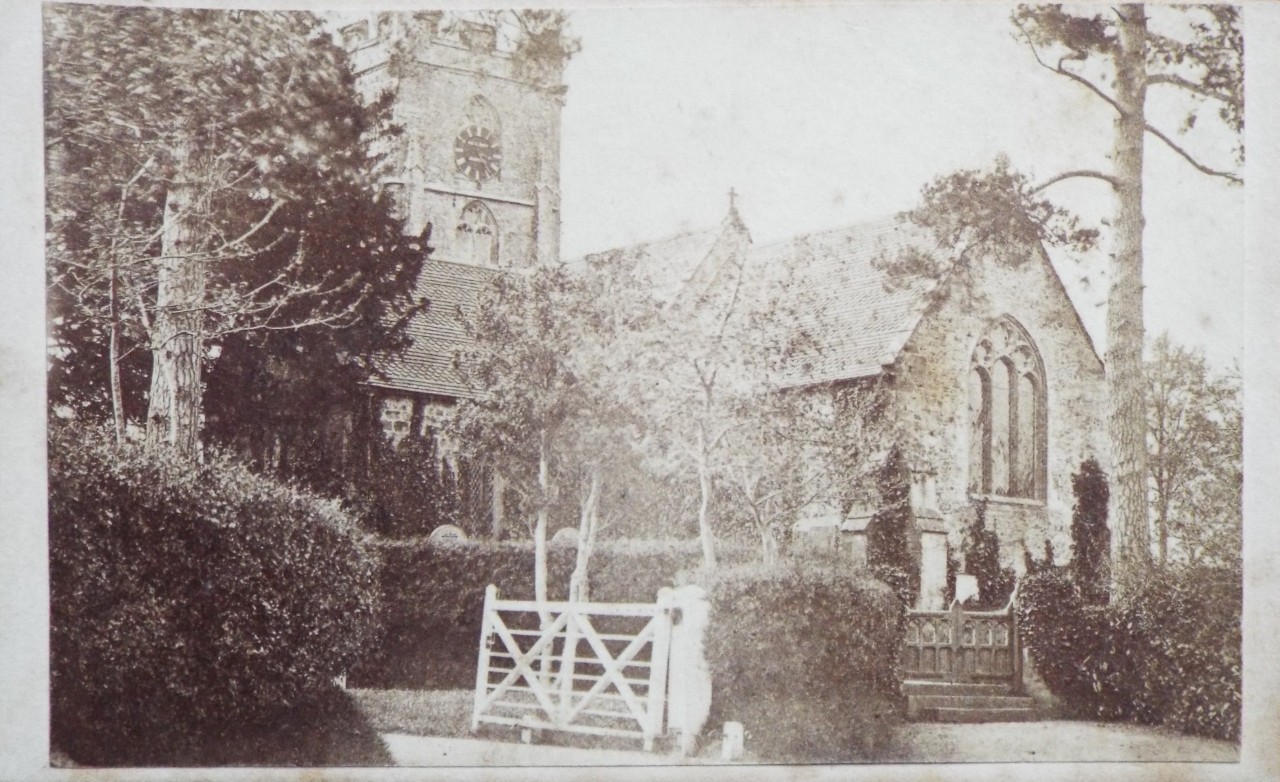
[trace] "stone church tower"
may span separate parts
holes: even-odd
[[[438,432],[458,400],[475,392],[460,372],[457,356],[471,344],[463,321],[491,279],[503,269],[558,262],[560,250],[560,118],[564,103],[563,60],[546,60],[522,52],[518,30],[505,28],[503,15],[422,11],[345,14],[335,25],[338,39],[349,53],[357,87],[368,102],[390,93],[392,120],[402,132],[385,140],[388,166],[378,173],[383,192],[407,233],[417,235],[430,224],[432,252],[417,281],[415,295],[431,303],[408,323],[409,346],[403,353],[378,359],[378,374],[368,380],[373,417],[392,440]],[[494,535],[502,525],[502,486],[483,465],[455,464],[463,523],[474,532],[490,525]]]
[[[392,169],[382,176],[383,187],[406,222],[406,230],[416,234],[429,222],[432,226],[433,260],[494,268],[553,262],[559,258],[560,210],[560,116],[565,94],[560,69],[537,68],[516,54],[518,44],[511,32],[469,16],[426,11],[366,13],[339,29],[340,39],[351,55],[359,89],[369,100],[389,90],[393,95],[393,118],[403,131],[392,143]]]

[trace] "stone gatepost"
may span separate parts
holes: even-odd
[[[712,693],[711,676],[705,653],[705,637],[709,621],[710,609],[705,590],[695,584],[670,590],[674,609],[668,672],[668,730],[680,732],[680,750],[684,755],[692,752],[696,738],[701,733],[709,713]]]
[[[920,571],[920,591],[916,606],[918,610],[939,611],[945,609],[945,597],[947,582],[947,536],[945,527],[941,519],[933,519],[919,518],[917,524],[919,529],[921,546]]]
[[[916,606],[918,610],[936,611],[945,609],[945,595],[947,583],[947,539],[946,526],[941,514],[937,509],[935,475],[929,470],[917,470],[912,472],[911,489],[911,501],[920,544],[919,553],[920,591]]]

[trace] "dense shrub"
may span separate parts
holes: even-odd
[[[876,482],[879,496],[878,507],[866,529],[867,562],[873,574],[894,588],[906,604],[914,604],[920,591],[919,541],[910,501],[910,478],[904,458],[897,447],[891,449],[884,463],[876,473]]]
[[[1121,602],[1108,606],[1092,605],[1065,567],[1026,578],[1020,595],[1020,621],[1024,642],[1035,656],[1039,673],[1070,714],[1075,716],[1127,720],[1164,725],[1188,732],[1229,740],[1239,738],[1241,697],[1241,585],[1239,571],[1202,568],[1153,571],[1147,579]]]
[[[373,687],[446,688],[473,686],[485,588],[491,583],[498,587],[501,598],[532,599],[534,595],[533,545],[527,543],[479,541],[444,543],[420,540],[411,542],[387,542],[381,545],[383,563],[381,581],[385,597],[380,618],[381,636],[352,673],[352,683]],[[698,567],[702,557],[696,541],[675,543],[612,541],[596,545],[589,570],[591,600],[599,602],[653,602],[660,588],[673,584],[677,573]],[[549,599],[565,600],[576,553],[572,547],[550,547],[548,561]],[[755,550],[725,548],[720,555],[729,562],[742,561]]]
[[[1119,719],[1131,717],[1134,700],[1131,689],[1133,662],[1126,653],[1128,649],[1108,620],[1107,609],[1086,603],[1069,569],[1057,568],[1024,578],[1020,587],[1018,604],[1020,633],[1024,644],[1034,656],[1037,670],[1053,694],[1058,697],[1066,714],[1073,717]]]
[[[831,763],[871,759],[886,746],[890,730],[901,714],[899,656],[903,630],[904,604],[890,587],[863,574],[791,561],[778,566],[742,565],[697,573],[697,582],[707,589],[712,610],[706,648],[712,679],[712,703],[708,726],[717,726],[731,720],[743,723],[749,734],[748,747],[761,761]]]
[[[357,754],[328,760],[355,764],[387,761],[379,740],[363,741],[359,716],[325,693],[332,679],[357,658],[372,633],[376,599],[376,565],[353,526],[336,505],[280,485],[216,455],[199,465],[129,447],[117,449],[101,434],[76,427],[52,429],[49,452],[52,743],[82,764],[199,764],[214,756],[218,762],[271,762],[253,752],[272,743],[267,734],[249,742],[246,732],[287,723],[284,714],[307,714],[337,721],[316,728],[350,735]],[[325,746],[340,746],[331,735]],[[230,747],[219,742],[234,735]]]
[[[1109,488],[1107,478],[1096,460],[1089,459],[1082,462],[1079,472],[1072,475],[1074,502],[1071,528],[1072,550],[1071,569],[1085,600],[1092,604],[1106,603],[1109,590],[1110,532],[1108,525]]]
[[[425,535],[440,525],[463,523],[460,506],[458,481],[451,464],[440,459],[434,435],[410,434],[394,445],[387,437],[377,436],[368,446],[367,465],[354,471],[353,484],[348,492],[356,512],[366,526],[380,535],[401,538]]]
[[[966,573],[975,576],[979,590],[979,596],[967,604],[970,608],[980,610],[998,609],[1005,606],[1012,592],[1016,577],[1012,569],[1002,566],[1000,559],[1000,542],[997,533],[987,527],[987,501],[983,499],[974,502],[974,515],[972,523],[965,529],[962,544]]]

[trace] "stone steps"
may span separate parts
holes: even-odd
[[[961,723],[1012,722],[1034,721],[1038,718],[1033,699],[1029,697],[1012,693],[1008,685],[998,684],[907,681],[902,688],[908,700],[907,718],[911,720]]]

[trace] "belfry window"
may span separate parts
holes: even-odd
[[[970,492],[977,494],[1033,499],[1045,498],[1047,454],[1045,428],[1045,387],[1043,365],[1032,340],[1020,325],[1008,317],[996,321],[974,350],[968,379]]]
[[[497,223],[490,209],[480,201],[470,201],[462,210],[455,233],[456,251],[455,256],[458,261],[484,266],[498,266],[499,244]]]

